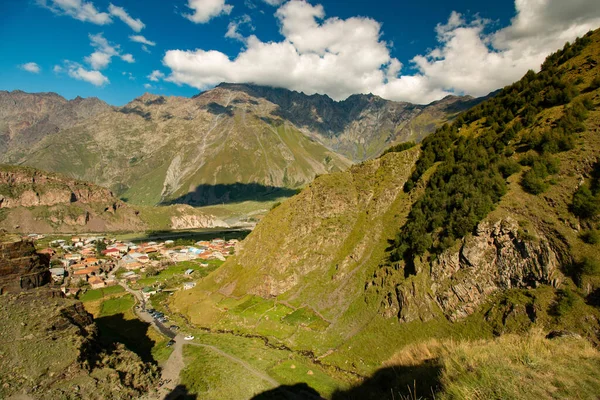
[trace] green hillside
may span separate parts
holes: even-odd
[[[489,339],[502,334],[554,329],[573,330],[594,343],[599,343],[600,242],[598,238],[600,203],[598,168],[600,112],[600,31],[595,31],[547,58],[540,73],[527,72],[524,78],[427,137],[420,146],[390,152],[378,159],[352,167],[349,171],[319,177],[299,194],[271,211],[246,239],[240,252],[188,293],[175,294],[170,305],[195,325],[263,336],[268,341],[311,352],[324,364],[369,376],[401,348],[434,339]],[[460,374],[448,368],[448,380]]]

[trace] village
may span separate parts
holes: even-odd
[[[178,289],[188,290],[194,287],[193,275],[196,268],[206,268],[212,260],[224,261],[235,252],[235,248],[238,243],[237,239],[226,240],[218,238],[200,241],[190,244],[180,244],[173,240],[151,241],[137,244],[112,238],[85,236],[74,236],[69,239],[59,239],[48,242],[48,247],[39,248],[37,253],[48,259],[52,281],[67,296],[77,296],[83,291],[91,289],[100,289],[121,284],[131,285],[135,286],[140,283],[148,283],[149,279],[174,266],[194,266],[195,268],[185,268],[180,275],[186,278]],[[41,241],[46,237],[36,234],[31,234],[24,238],[34,241]],[[155,293],[156,287],[139,287],[145,295]]]

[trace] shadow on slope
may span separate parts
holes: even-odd
[[[194,206],[204,206],[233,203],[248,201],[267,202],[275,200],[282,197],[290,197],[296,194],[298,190],[281,187],[266,186],[258,183],[236,183],[232,184],[215,184],[217,185],[204,184],[197,186],[195,190],[186,194],[171,200],[164,200],[160,205],[186,204]]]
[[[184,385],[178,385],[168,394],[164,397],[164,400],[195,400],[199,397],[195,394],[192,394],[188,392],[187,387]]]
[[[441,368],[435,360],[430,360],[418,365],[410,366],[397,366],[382,368],[361,383],[348,389],[335,391],[331,396],[331,400],[372,400],[417,399],[435,399],[435,394],[440,388],[439,377]],[[293,385],[283,385],[255,396],[252,400],[281,400],[322,399],[318,392],[305,383],[300,383]]]
[[[133,237],[127,240],[136,243],[141,243],[151,241],[168,240],[168,239],[176,241],[176,245],[185,244],[190,241],[201,241],[205,240],[209,241],[218,238],[226,240],[235,239],[242,241],[251,232],[249,229],[237,228],[232,229],[216,228],[202,228],[198,229],[194,229],[178,231],[168,230],[161,230],[147,231],[136,237]]]
[[[274,389],[268,390],[253,397],[252,400],[320,400],[322,398],[318,392],[305,383],[299,383],[292,385],[282,385]]]
[[[121,343],[140,357],[143,362],[148,362],[154,364],[158,363],[153,357],[151,351],[154,345],[154,341],[148,337],[147,332],[151,328],[149,324],[138,319],[125,319],[122,313],[97,318],[95,321],[98,327],[100,341],[105,345],[107,349],[114,349],[117,344]]]

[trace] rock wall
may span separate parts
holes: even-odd
[[[40,256],[35,253],[35,249],[33,243],[16,239],[11,239],[5,238],[0,243],[0,293],[13,292],[18,292],[42,286],[50,281],[50,274],[47,263]]]
[[[430,268],[430,279],[412,277],[396,288],[396,301],[388,305],[388,309],[396,310],[399,319],[406,322],[418,319],[425,320],[432,319],[439,309],[450,321],[456,321],[473,313],[494,292],[507,289],[536,287],[541,284],[559,285],[562,278],[556,253],[542,234],[537,238],[524,238],[520,235],[518,222],[509,217],[495,222],[484,221],[478,226],[475,234],[463,239],[459,245],[442,253],[437,260],[432,262]]]
[[[67,204],[75,202],[87,203],[100,202],[110,202],[115,200],[112,192],[108,189],[99,186],[60,177],[39,171],[7,167],[0,171],[0,188],[2,192],[0,196],[0,208],[30,207],[37,206],[50,206],[60,204]]]

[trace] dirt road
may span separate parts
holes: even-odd
[[[191,341],[185,341],[183,335],[177,335],[145,311],[146,307],[146,303],[140,291],[129,288],[126,283],[121,282],[120,284],[128,292],[134,296],[140,308],[134,308],[136,316],[141,320],[150,324],[161,334],[174,340],[173,351],[167,361],[162,365],[160,382],[162,383],[158,390],[145,396],[142,400],[162,400],[168,395],[172,393],[179,383],[179,376],[181,371],[185,366],[183,354],[183,347],[185,344],[206,348],[240,365],[250,373],[267,382],[274,387],[280,386],[278,382],[268,375],[258,370],[243,360],[225,352],[214,346],[198,343]]]

